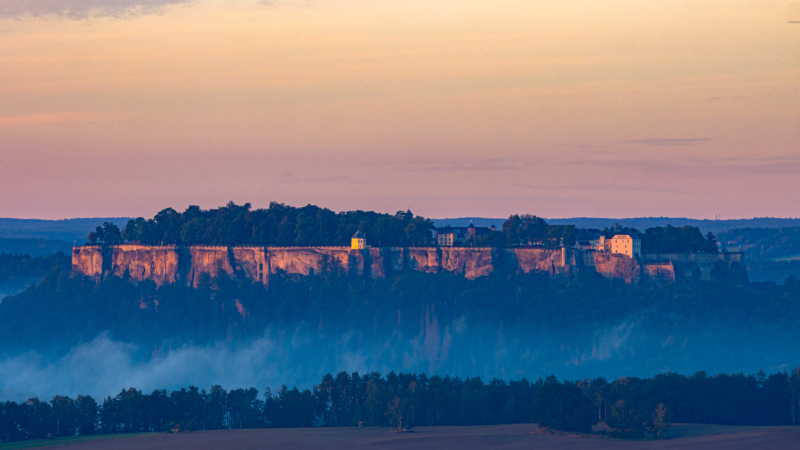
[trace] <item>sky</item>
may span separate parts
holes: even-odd
[[[549,217],[618,217],[671,216],[701,218],[800,217],[800,3],[783,0],[677,0],[657,2],[634,0],[265,0],[0,0],[0,217],[59,219],[72,217],[151,216],[163,208],[214,207],[233,201],[265,208],[272,200],[299,206],[311,203],[337,210],[366,209],[392,213],[401,209],[432,218],[467,216],[504,217],[516,212]]]

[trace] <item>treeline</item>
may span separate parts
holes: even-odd
[[[266,209],[252,209],[249,203],[240,206],[232,202],[220,208],[207,210],[192,205],[181,214],[171,208],[164,209],[151,219],[138,218],[129,220],[122,228],[113,223],[106,222],[88,235],[87,241],[92,244],[118,244],[126,242],[137,242],[150,245],[248,245],[271,246],[349,246],[354,233],[359,230],[366,234],[368,246],[434,246],[434,228],[432,220],[413,215],[410,211],[399,211],[394,215],[365,211],[336,212],[313,205],[298,208],[274,202]],[[575,243],[576,227],[562,225],[550,226],[543,219],[529,215],[512,215],[503,225],[502,230],[479,236],[466,243],[470,246],[506,246],[539,244],[554,247],[563,242],[570,246]]]
[[[706,252],[715,253],[719,252],[717,241],[714,235],[710,232],[704,236],[699,228],[687,225],[681,228],[669,226],[663,227],[648,228],[641,236],[643,253],[697,253]]]
[[[477,239],[488,245],[505,246],[534,245],[542,245],[548,247],[556,247],[563,244],[570,247],[574,245],[579,230],[573,225],[550,225],[542,218],[531,215],[512,215],[503,223],[502,232],[494,232]]]
[[[4,238],[0,237],[0,251],[9,254],[29,255],[33,257],[52,255],[60,251],[65,254],[70,254],[73,247],[73,242],[69,242],[57,240],[26,238]],[[81,239],[86,238],[82,235]]]
[[[129,220],[121,229],[117,224],[106,222],[88,235],[87,240],[90,244],[118,244],[126,242],[136,242],[149,245],[222,245],[295,246],[348,246],[355,231],[365,232],[369,246],[434,246],[434,226],[431,220],[414,215],[409,211],[399,211],[394,215],[359,210],[336,213],[328,209],[312,205],[299,208],[273,202],[265,209],[252,209],[251,204],[237,205],[232,202],[220,208],[204,210],[197,206],[189,206],[182,214],[171,208],[164,209],[151,219],[141,217]],[[541,245],[553,248],[561,245],[574,246],[579,229],[572,225],[550,225],[542,218],[528,214],[511,216],[502,224],[502,229],[468,239],[466,246],[508,246]],[[678,228],[672,226],[651,228],[644,233],[616,225],[602,231],[609,237],[617,233],[634,233],[642,236],[642,251],[652,253],[685,252],[717,252],[717,244],[713,234],[702,235],[698,228],[689,226]]]
[[[643,436],[648,432],[658,434],[665,432],[669,422],[735,425],[798,425],[797,410],[800,397],[800,367],[790,374],[778,372],[767,377],[762,370],[757,375],[725,374],[709,377],[703,371],[691,376],[669,373],[645,379],[624,377],[610,383],[603,378],[560,382],[553,376],[533,382],[493,380],[487,383],[478,378],[443,377],[389,372],[384,378],[380,373],[325,375],[320,384],[309,390],[283,387],[273,393],[267,388],[261,397],[256,388],[227,390],[217,385],[208,390],[191,387],[177,391],[156,390],[148,395],[134,388],[124,389],[114,397],[107,397],[100,403],[89,396],[56,396],[48,403],[35,398],[20,404],[13,402],[0,403],[0,442],[80,435],[198,430],[305,427],[339,427],[376,426],[409,429],[415,426],[451,426],[534,423],[553,429],[589,433],[593,425],[604,419],[616,435]]]
[[[126,241],[152,245],[224,245],[295,246],[349,246],[353,234],[360,230],[366,234],[369,246],[430,246],[433,239],[433,223],[428,219],[414,215],[409,211],[399,211],[394,215],[365,211],[352,211],[336,213],[328,209],[312,205],[298,208],[274,202],[266,209],[252,209],[251,204],[237,205],[231,201],[225,206],[215,209],[204,210],[197,206],[190,206],[182,214],[169,207],[163,210],[150,219],[138,218],[129,220],[121,230],[116,224],[106,223],[90,233],[87,239],[89,243],[119,244]]]
[[[42,276],[56,267],[62,267],[68,270],[71,264],[71,258],[60,252],[44,257],[41,256],[33,258],[26,254],[8,254],[0,251],[0,281],[7,281],[22,280]]]

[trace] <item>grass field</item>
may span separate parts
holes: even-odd
[[[4,444],[0,444],[0,450],[15,450],[37,448],[41,449],[57,447],[63,448],[64,445],[78,444],[90,442],[105,441],[125,439],[136,439],[155,436],[155,434],[150,434],[139,433],[135,434],[105,435],[67,437],[44,440],[44,439],[28,441],[14,442]]]
[[[462,450],[485,449],[607,449],[668,449],[709,450],[713,449],[740,450],[756,448],[760,450],[794,448],[800,440],[800,427],[743,427],[685,424],[676,424],[670,429],[669,439],[654,441],[609,440],[584,437],[534,434],[536,426],[528,424],[466,427],[420,427],[408,433],[394,433],[385,428],[263,429],[251,430],[209,431],[184,434],[165,434],[151,435],[146,439],[121,439],[67,443],[56,446],[61,450],[132,450],[143,449],[164,450],[259,449],[297,449],[320,448],[335,450],[402,448],[407,449],[449,449]],[[48,441],[50,445],[63,443]]]

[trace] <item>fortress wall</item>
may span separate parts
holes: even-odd
[[[496,252],[491,248],[454,248],[441,248],[441,270],[462,274],[469,279],[474,279],[482,276],[486,276],[493,271],[498,258]]]
[[[103,273],[103,246],[88,246],[73,247],[72,256],[72,274],[81,274],[99,279]]]
[[[223,272],[230,276],[234,274],[234,271],[230,261],[229,251],[229,247],[219,246],[191,246],[189,249],[189,255],[190,259],[189,264],[190,269],[188,275],[187,284],[196,287],[204,276],[207,275],[212,278],[218,274]]]
[[[680,273],[679,279],[698,279],[707,281],[715,279],[714,271],[720,263],[729,270],[735,269],[736,275],[742,283],[746,283],[747,277],[745,268],[742,265],[742,252],[736,252],[730,253],[726,252],[719,253],[682,253],[648,254],[642,255],[646,261],[661,262],[669,261],[674,264],[676,273]]]
[[[649,279],[656,281],[675,282],[676,278],[675,267],[671,261],[664,263],[649,263],[642,265],[641,274]]]
[[[387,266],[389,259],[386,251],[382,248],[369,248],[367,254],[367,259],[364,264],[369,266],[369,276],[374,279],[381,278],[385,278],[388,267]]]
[[[436,247],[410,247],[405,249],[405,267],[428,273],[438,273],[441,263],[438,252]]]
[[[687,263],[691,262],[701,264],[714,265],[717,261],[734,262],[740,262],[742,254],[738,252],[730,253],[658,253],[642,254],[644,260],[651,261],[664,261],[666,260]]]
[[[387,271],[402,271],[406,266],[406,248],[402,247],[385,247],[380,249],[386,261],[385,267]]]
[[[232,247],[230,251],[233,257],[233,266],[234,273],[238,276],[244,277],[253,281],[268,284],[269,265],[267,259],[266,252],[264,247]]]
[[[517,270],[523,273],[528,273],[536,271],[546,272],[554,275],[561,272],[561,249],[531,248],[506,248],[502,249],[510,263],[512,269],[515,265]]]
[[[293,274],[308,275],[313,271],[321,270],[323,261],[327,256],[327,263],[341,267],[348,275],[354,268],[358,273],[363,274],[364,261],[362,256],[359,261],[351,261],[351,251],[359,255],[352,255],[352,259],[358,259],[360,252],[352,250],[348,247],[277,247],[275,248],[267,248],[267,260],[269,268],[269,274],[275,274],[281,272]]]
[[[594,257],[595,267],[597,271],[607,277],[624,279],[628,283],[639,283],[641,268],[637,260],[626,255],[601,252],[594,252]]]
[[[178,282],[180,278],[179,274],[180,260],[180,249],[175,246],[152,246],[130,245],[113,246],[110,252],[111,264],[110,269],[116,275],[122,277],[127,272],[135,281],[152,280],[159,286]]]

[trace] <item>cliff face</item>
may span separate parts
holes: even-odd
[[[649,263],[642,266],[641,274],[651,280],[657,282],[674,282],[678,279],[676,279],[675,265],[671,262],[657,263]]]
[[[503,250],[507,268],[512,271],[517,270],[526,273],[537,271],[547,272],[553,275],[560,273],[563,268],[561,263],[562,259],[562,249],[517,248],[507,248]]]
[[[111,248],[111,268],[117,276],[123,276],[127,271],[133,279],[138,281],[153,280],[158,285],[178,282],[180,278],[179,271],[179,265],[180,261],[179,248],[172,246],[157,246],[121,245]]]
[[[264,247],[234,247],[229,249],[228,257],[229,261],[233,261],[232,267],[236,275],[266,284],[268,282],[269,264],[267,260],[267,254]]]
[[[103,273],[103,246],[84,246],[82,247],[74,247],[72,253],[72,272],[75,274],[81,274],[92,277],[99,278]]]
[[[594,252],[594,260],[596,271],[607,277],[624,279],[628,283],[638,283],[641,269],[638,261],[625,255],[607,253],[603,252]]]
[[[173,283],[196,286],[205,278],[212,278],[221,274],[267,284],[271,275],[280,273],[304,275],[336,268],[349,275],[379,278],[407,269],[428,273],[451,272],[473,279],[488,275],[497,270],[513,273],[540,271],[556,276],[570,276],[582,270],[596,270],[608,276],[623,278],[629,283],[638,281],[640,268],[636,261],[622,255],[594,254],[594,267],[586,264],[586,255],[571,249],[515,248],[450,248],[432,247],[422,248],[392,247],[352,250],[347,247],[247,247],[197,246],[192,247],[120,245],[116,246],[86,246],[73,248],[73,272],[99,278],[110,272],[120,277],[128,273],[135,281],[152,280],[158,285]]]
[[[404,248],[404,266],[421,272],[434,273],[438,272],[440,265],[440,258],[436,248]]]
[[[489,275],[498,263],[498,255],[495,248],[443,248],[441,251],[440,265],[442,270],[462,274],[469,279],[474,279],[478,277]]]
[[[197,286],[201,281],[207,277],[210,279],[215,277],[218,274],[224,273],[230,276],[234,273],[229,254],[228,247],[216,246],[194,246],[189,248],[190,261],[189,265],[190,269],[188,275],[187,285]]]
[[[364,270],[364,256],[362,252],[357,250],[352,250],[346,247],[315,247],[301,248],[288,247],[286,248],[267,248],[267,255],[268,273],[273,274],[280,272],[292,274],[308,275],[315,271],[325,270],[325,266],[342,269],[349,274],[354,270],[361,276]]]

